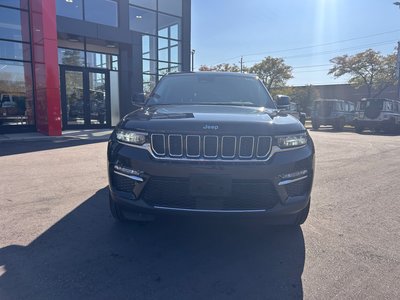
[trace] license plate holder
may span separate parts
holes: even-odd
[[[228,175],[192,175],[190,178],[190,194],[195,197],[226,197],[231,195],[232,185],[232,178]]]

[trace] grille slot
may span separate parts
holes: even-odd
[[[200,136],[193,135],[190,135],[186,136],[186,153],[187,157],[194,158],[200,157],[201,147],[201,141]]]
[[[268,136],[228,136],[204,135],[162,134],[155,133],[151,135],[151,149],[155,157],[177,159],[189,159],[194,160],[198,159],[213,160],[262,160],[267,158],[271,151],[272,138]]]
[[[165,141],[165,136],[162,134],[153,134],[152,136],[151,134],[151,139],[152,149],[155,154],[160,155],[165,155],[165,146],[166,148]]]
[[[264,181],[256,182],[244,180],[236,180],[232,182],[232,194],[228,197],[195,197],[190,194],[189,179],[157,177],[153,177],[146,185],[141,195],[141,197],[148,205],[173,208],[194,209],[248,210],[255,209],[268,209],[276,205],[279,200],[279,196],[273,184],[268,181]]]
[[[310,191],[311,187],[311,180],[308,176],[308,178],[304,180],[300,180],[296,182],[295,182],[285,185],[288,196],[300,196],[305,194]]]
[[[204,152],[204,157],[209,158],[217,158],[218,154],[218,136],[204,136],[203,142]]]
[[[242,158],[250,158],[253,156],[254,144],[254,137],[250,136],[243,136],[240,138],[239,153],[239,157]]]
[[[132,193],[135,185],[135,181],[124,176],[119,175],[114,173],[112,177],[112,181],[113,187],[117,190],[129,193]]]

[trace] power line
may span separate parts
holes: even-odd
[[[283,59],[298,58],[305,57],[318,56],[337,53],[348,50],[352,50],[363,49],[367,47],[376,46],[381,46],[391,44],[397,41],[398,40],[391,40],[389,41],[385,41],[383,42],[366,44],[353,47],[344,48],[340,49],[330,50],[319,52],[303,54],[282,57]],[[258,62],[261,60],[247,60],[249,61],[245,61],[245,63]]]
[[[219,60],[219,62],[220,63],[228,61],[239,58],[242,56],[244,57],[248,56],[252,56],[277,53],[294,51],[307,49],[325,46],[337,44],[357,40],[369,38],[383,35],[393,33],[400,32],[400,29],[395,29],[397,30],[393,30],[379,33],[373,34],[347,39],[331,42],[325,43],[306,46],[294,48],[286,49],[271,51],[262,51],[264,52],[245,54],[241,55],[222,60],[223,59]],[[218,63],[214,63],[214,64],[218,64]]]

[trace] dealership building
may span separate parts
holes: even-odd
[[[162,76],[169,72],[190,71],[190,56],[191,0],[0,0],[0,133],[36,131],[50,135],[61,135],[62,130],[80,129],[110,128],[116,125],[123,116],[133,109],[131,101],[135,93],[143,92],[148,93]]]

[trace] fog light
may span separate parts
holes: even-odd
[[[143,182],[144,180],[141,176],[143,172],[132,169],[131,169],[117,165],[115,165],[114,168],[114,173],[131,179],[136,181]]]
[[[281,180],[278,185],[284,185],[288,184],[305,179],[308,177],[308,170],[300,170],[302,171],[298,171],[290,173],[280,175],[279,177]]]

